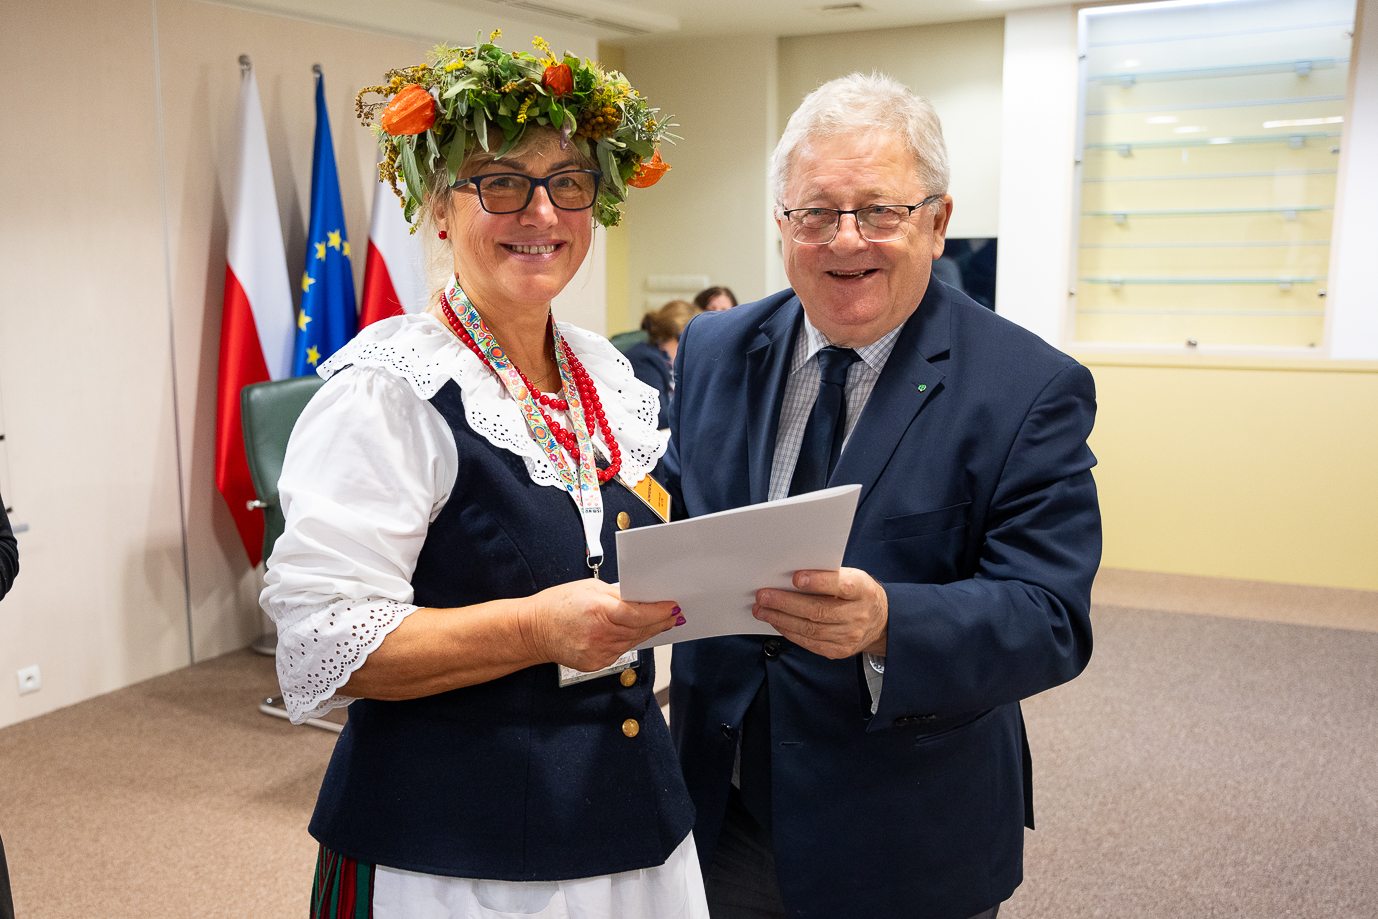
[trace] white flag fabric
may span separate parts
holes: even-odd
[[[410,225],[405,221],[400,200],[386,183],[379,181],[375,187],[369,243],[359,324],[361,328],[371,323],[390,316],[423,311],[428,306],[429,294],[425,280],[423,249],[419,235],[410,233]]]
[[[255,496],[244,448],[239,394],[246,385],[289,376],[295,324],[284,246],[257,83],[252,69],[245,69],[241,87],[238,173],[233,206],[229,215],[229,233],[219,356],[215,464],[217,487],[226,500],[252,565],[259,563],[265,523],[261,512],[245,507]]]

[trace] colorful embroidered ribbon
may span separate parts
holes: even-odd
[[[603,510],[592,437],[588,433],[583,408],[558,329],[551,323],[556,360],[570,417],[570,428],[576,437],[579,450],[579,461],[576,469],[545,422],[534,395],[528,391],[516,368],[500,345],[496,342],[473,305],[455,280],[445,295],[461,324],[481,349],[511,397],[518,403],[531,434],[555,467],[561,482],[579,510],[585,534],[590,565],[602,557],[601,536]]]

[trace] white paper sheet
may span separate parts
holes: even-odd
[[[741,634],[774,634],[773,628],[750,615],[756,591],[768,587],[792,590],[792,574],[801,569],[834,570],[841,566],[861,486],[847,485],[662,525],[622,531],[616,533],[621,594],[624,599],[638,602],[677,601],[687,622],[638,646],[643,648],[715,636]]]

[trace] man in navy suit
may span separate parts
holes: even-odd
[[[680,644],[673,658],[671,725],[698,817],[694,831],[714,917],[992,917],[1021,881],[1024,826],[1032,827],[1031,763],[1019,701],[1077,676],[1092,653],[1088,597],[1100,554],[1100,520],[1087,440],[1095,408],[1093,378],[1080,364],[930,276],[951,216],[947,158],[937,117],[928,103],[888,77],[856,75],[823,85],[793,115],[770,164],[786,270],[793,287],[756,303],[695,318],[681,338],[666,471],[678,514],[695,516],[829,486],[857,483],[863,487],[841,570],[797,572],[794,591],[760,590],[753,612],[780,636],[739,636]]]

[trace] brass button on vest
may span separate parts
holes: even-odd
[[[637,679],[636,671],[632,669],[623,670],[620,676],[620,682],[625,687],[630,687],[634,685]]]
[[[624,511],[618,513],[616,520],[617,526],[619,530],[625,530],[629,528],[631,523],[629,514]]]
[[[639,732],[639,725],[637,721],[629,718],[622,723],[622,730],[625,736],[631,738],[636,736]]]

